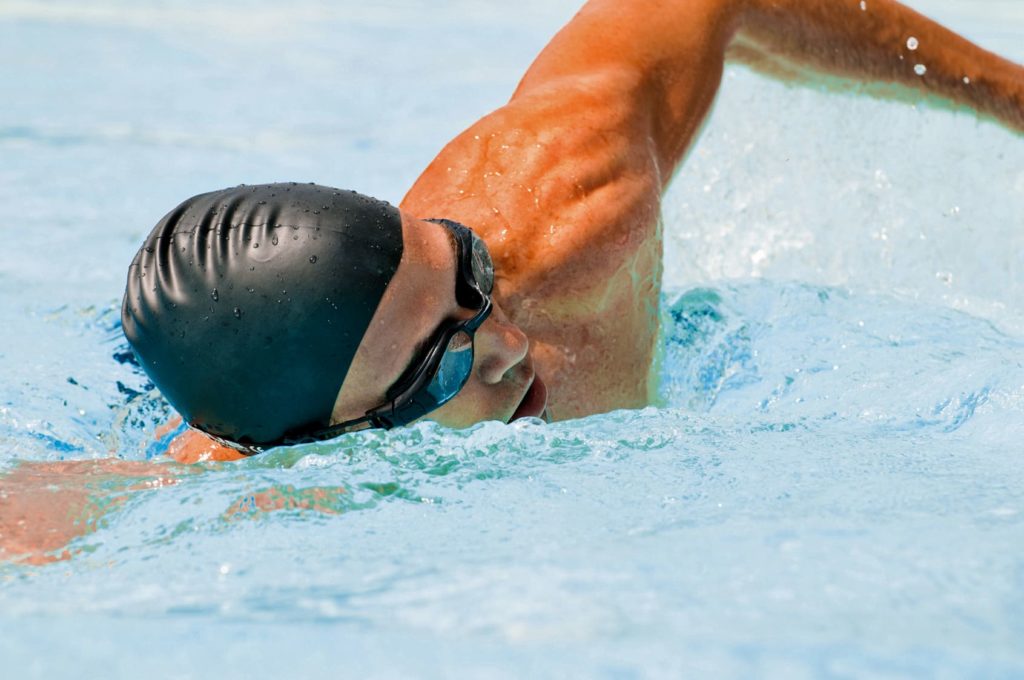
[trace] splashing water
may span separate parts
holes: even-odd
[[[269,3],[247,4],[247,25],[216,2],[206,16],[157,4],[103,5],[86,14],[70,4],[0,7],[0,53],[16,66],[0,84],[0,149],[6,161],[0,195],[18,221],[0,220],[11,247],[0,252],[0,360],[1,522],[22,490],[43,506],[85,497],[67,559],[47,565],[0,561],[0,655],[10,676],[121,676],[146,668],[158,675],[312,675],[329,666],[368,676],[779,677],[841,675],[1012,677],[1024,673],[1020,543],[1024,542],[1024,477],[1018,451],[1024,428],[1020,253],[1024,210],[1024,152],[1015,137],[966,115],[789,88],[730,67],[712,120],[665,201],[666,283],[658,405],[561,423],[484,423],[460,432],[425,423],[392,432],[366,432],[225,464],[165,466],[164,451],[181,428],[154,435],[174,415],[133,363],[117,322],[126,267],[147,229],[184,196],[232,184],[316,177],[395,200],[441,144],[506,96],[532,56],[577,4],[529,2],[526,12],[461,0],[442,9],[428,3],[366,8],[365,15],[302,2],[284,14]],[[1004,2],[997,21],[969,4],[947,18],[1020,61],[1019,44],[998,37],[1024,19]],[[250,95],[272,84],[277,107],[252,107]],[[113,455],[125,466],[114,473],[90,465]],[[46,476],[47,465],[79,470],[75,475]],[[343,72],[348,89],[319,86]],[[914,6],[954,12],[948,2]],[[255,42],[273,59],[252,56]],[[419,49],[427,34],[438,50]]]

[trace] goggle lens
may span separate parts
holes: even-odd
[[[471,373],[474,357],[472,338],[468,332],[461,330],[452,336],[447,345],[436,372],[426,389],[427,393],[432,397],[437,406],[443,405],[457,394],[468,380]]]

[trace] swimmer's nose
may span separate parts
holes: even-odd
[[[476,331],[474,341],[476,372],[481,381],[487,384],[497,384],[503,379],[507,372],[525,360],[530,343],[525,333],[505,317],[496,306],[489,317]]]

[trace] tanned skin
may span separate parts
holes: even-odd
[[[853,0],[592,0],[546,47],[527,72],[509,103],[477,122],[449,143],[418,179],[401,204],[402,209],[421,216],[442,215],[470,224],[486,241],[496,262],[498,302],[530,339],[537,372],[549,386],[548,410],[555,420],[650,404],[655,386],[651,370],[657,334],[662,261],[661,198],[710,110],[728,57],[741,60],[764,72],[809,81],[813,74],[839,76],[851,83],[882,82],[972,107],[1018,131],[1024,131],[1024,71],[894,1],[868,0],[866,12]],[[917,62],[929,65],[923,78],[912,69]],[[920,42],[914,53],[905,46],[910,35]]]
[[[536,370],[549,387],[548,410],[553,419],[562,419],[649,404],[655,387],[651,370],[655,349],[662,268],[661,198],[710,111],[727,60],[737,60],[774,77],[837,88],[852,87],[902,99],[939,99],[971,109],[1019,134],[1024,133],[1024,70],[892,0],[830,0],[591,0],[539,55],[508,102],[451,141],[428,166],[400,204],[404,212],[424,218],[441,216],[465,222],[484,238],[494,258],[498,275],[495,299],[529,339]],[[27,491],[13,479],[32,475],[32,487],[69,486],[67,465],[26,465],[0,483],[0,497],[0,513],[0,558],[40,560],[66,558],[66,543],[97,525],[87,493],[63,494],[41,508],[18,497]],[[170,455],[181,462],[236,459],[236,451],[218,446],[196,432],[177,440]],[[89,476],[120,474],[124,462],[90,463]],[[129,476],[160,485],[171,482],[152,466],[154,473],[127,470]],[[252,505],[272,510],[282,503],[255,495]],[[920,45],[911,53],[906,43],[912,35]],[[923,77],[914,71],[915,63],[928,66]]]

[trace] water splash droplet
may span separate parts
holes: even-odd
[[[211,293],[210,295],[213,300],[215,302],[219,300],[219,293],[217,288],[214,288]]]
[[[233,313],[236,319],[241,319],[242,317],[242,311],[239,307],[235,307],[233,311]]]
[[[919,45],[919,42],[917,38],[912,36],[907,39],[906,45],[909,50],[913,51],[917,49]]]
[[[969,84],[971,83],[971,79],[969,77],[965,76],[963,79],[963,83],[965,84]]]
[[[316,255],[312,255],[311,257],[310,255],[309,261],[311,264],[315,264],[317,262],[318,258]]]
[[[272,243],[272,245],[278,245],[279,241],[279,239],[276,235],[274,236],[273,236],[271,241]]]
[[[914,65],[914,72],[919,76],[924,76],[927,71],[927,67],[921,64]]]

